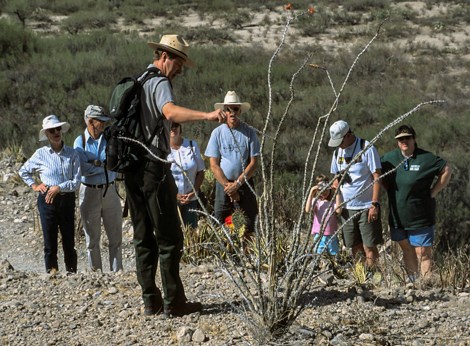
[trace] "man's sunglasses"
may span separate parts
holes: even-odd
[[[235,113],[239,112],[241,108],[239,107],[226,107],[225,106],[224,111],[228,112]]]

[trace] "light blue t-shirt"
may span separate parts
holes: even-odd
[[[373,186],[371,184],[374,180],[372,175],[377,169],[381,169],[380,157],[376,148],[372,146],[364,152],[358,160],[359,162],[354,163],[349,169],[348,173],[351,179],[350,183],[345,181],[341,188],[344,201],[351,200],[345,204],[347,209],[358,210],[370,208],[373,195]],[[347,167],[348,163],[355,155],[361,151],[360,138],[356,136],[356,141],[348,147],[344,149],[338,148],[337,154],[333,154],[330,172],[336,174]],[[370,185],[362,194],[356,196],[361,190]],[[370,143],[365,140],[365,147]]]
[[[168,155],[167,160],[173,162],[171,165],[171,169],[179,194],[185,194],[189,193],[193,190],[192,186],[195,182],[196,174],[201,171],[204,171],[205,167],[204,162],[201,157],[199,148],[196,142],[184,138],[182,143],[179,149],[171,149],[171,153]],[[189,178],[189,181],[183,172],[183,169]],[[195,196],[192,200],[196,200]]]
[[[241,123],[237,128],[231,129],[224,123],[213,130],[206,149],[204,155],[208,157],[220,158],[220,166],[225,175],[228,180],[236,180],[247,166],[250,158],[260,155],[260,144],[258,138],[254,129],[250,127],[245,123]]]

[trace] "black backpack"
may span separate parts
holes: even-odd
[[[121,173],[128,173],[134,171],[138,166],[139,161],[145,156],[146,151],[141,145],[123,138],[130,138],[148,146],[156,136],[161,134],[164,130],[163,123],[163,117],[159,117],[158,123],[151,136],[145,140],[140,119],[141,115],[141,96],[143,85],[145,82],[154,77],[165,77],[157,67],[150,67],[141,74],[135,77],[128,77],[124,78],[116,85],[111,96],[109,105],[110,115],[114,119],[114,123],[105,129],[104,136],[107,141],[106,152],[106,169]]]

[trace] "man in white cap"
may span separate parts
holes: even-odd
[[[90,269],[103,271],[100,246],[101,232],[101,219],[103,224],[108,240],[109,260],[110,271],[116,272],[123,269],[122,260],[122,211],[119,196],[115,187],[116,172],[105,170],[104,163],[106,159],[106,139],[102,136],[106,122],[110,120],[101,106],[89,105],[84,112],[84,118],[86,125],[84,133],[75,139],[74,146],[80,157],[82,175],[79,198],[80,211],[86,240],[88,262]]]
[[[228,91],[222,103],[216,103],[213,107],[224,111],[227,115],[227,121],[212,131],[205,153],[210,159],[210,167],[217,181],[214,208],[215,216],[221,223],[239,207],[245,214],[247,223],[246,228],[246,238],[250,239],[255,229],[255,221],[258,211],[256,197],[253,192],[254,184],[252,177],[255,172],[260,151],[260,144],[254,129],[240,120],[240,115],[250,109],[250,104],[246,102],[241,102],[235,91]]]
[[[377,180],[381,173],[381,166],[379,154],[374,146],[370,146],[365,152],[356,158],[356,155],[369,145],[369,142],[354,135],[347,122],[340,120],[330,126],[330,139],[328,145],[336,148],[332,158],[330,172],[339,176],[336,183],[340,185],[341,192],[347,207],[343,209],[342,218],[344,224],[350,217],[355,216],[343,226],[343,237],[346,247],[351,248],[354,257],[359,253],[365,254],[366,265],[372,269],[379,257],[377,246],[383,242],[381,222],[379,197],[380,193],[380,184]]]
[[[186,315],[202,310],[202,303],[187,300],[179,272],[183,246],[183,235],[177,212],[177,189],[170,169],[171,165],[149,155],[141,163],[135,173],[125,175],[126,193],[134,229],[134,244],[136,255],[137,278],[141,286],[144,305],[144,314],[151,315],[163,312],[165,317]],[[147,142],[151,139],[149,147],[153,154],[165,159],[171,151],[169,136],[172,122],[183,123],[190,121],[225,121],[225,115],[220,109],[209,113],[190,109],[176,105],[171,82],[181,72],[184,66],[194,66],[188,55],[189,45],[180,35],[163,35],[159,43],[149,42],[149,46],[154,52],[154,61],[148,68],[156,68],[160,71],[157,76],[147,80],[143,86],[141,120],[144,136]],[[164,297],[156,284],[156,270],[159,259]],[[163,131],[157,132],[154,131],[163,127]]]

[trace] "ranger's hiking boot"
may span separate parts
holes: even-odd
[[[202,304],[199,302],[186,302],[182,304],[175,306],[165,306],[164,311],[164,317],[166,318],[177,317],[182,317],[182,316],[191,314],[196,312],[200,312],[202,309]]]

